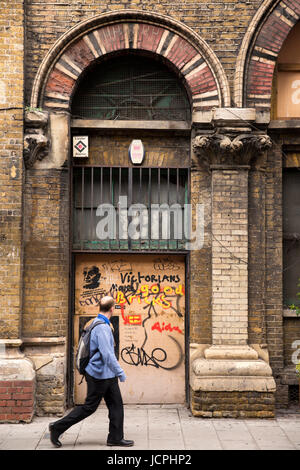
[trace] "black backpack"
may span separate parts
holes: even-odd
[[[98,320],[87,327],[83,329],[82,333],[80,337],[76,354],[76,358],[75,363],[78,371],[81,375],[85,375],[85,369],[89,363],[90,357],[90,341],[91,333],[94,327],[95,327],[99,324],[104,324],[105,322],[101,320]]]

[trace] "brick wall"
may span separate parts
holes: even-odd
[[[19,338],[21,300],[22,242],[22,231],[21,227],[22,219],[23,140],[23,9],[23,8],[23,0],[1,1],[0,22],[0,159],[0,263],[1,267],[0,274],[0,338]]]
[[[250,392],[194,392],[191,406],[192,406],[194,416],[220,418],[274,418],[274,394],[270,393]]]
[[[266,178],[266,278],[266,318],[267,340],[270,357],[270,364],[275,375],[283,369],[283,312],[282,285],[282,167],[282,155],[281,146],[275,144],[272,149],[268,154]]]
[[[20,380],[20,381],[15,380],[13,381],[0,381],[0,422],[20,422],[18,421],[30,422],[32,418],[34,406],[34,388],[35,386],[33,381]]]
[[[204,204],[204,222],[205,226],[204,237],[204,246],[199,250],[192,250],[190,253],[190,301],[189,305],[190,317],[190,343],[210,344],[212,340],[211,296],[212,292],[211,279],[211,237],[210,233],[211,225],[211,177],[209,173],[198,167],[192,169],[191,176],[191,201],[194,211],[196,204]]]
[[[249,320],[248,328],[249,344],[265,344],[267,340],[266,335],[265,306],[265,266],[266,262],[265,243],[265,170],[259,166],[254,170],[249,172],[249,222],[248,226],[249,230],[249,261],[248,284],[248,299],[249,307],[248,322]]]
[[[248,107],[255,107],[263,111],[269,110],[271,106],[271,94],[274,68],[277,60],[277,56],[288,34],[299,19],[300,11],[300,0],[292,0],[287,3],[281,2],[276,2],[276,7],[272,9],[268,17],[256,34],[254,43],[252,45],[252,51],[247,70],[247,76],[245,81],[246,87],[246,103]]]
[[[132,131],[126,130],[124,131],[114,131],[112,136],[110,132],[88,132],[89,136],[89,157],[87,161],[80,161],[81,165],[88,165],[119,166],[123,167],[134,166],[129,162],[128,151],[129,145],[133,139],[142,139],[145,150],[145,159],[143,165],[146,166],[176,167],[178,165],[184,167],[189,167],[190,161],[190,141],[189,137],[183,136],[179,136],[175,137],[169,133]]]
[[[23,337],[46,336],[63,336],[67,335],[68,307],[69,269],[68,260],[69,238],[68,174],[67,170],[27,170],[25,188],[25,210],[24,215],[26,220],[24,234],[24,299],[23,322]]]
[[[212,292],[213,328],[212,332],[213,344],[224,344],[239,345],[247,343],[248,335],[248,213],[248,170],[218,170],[214,169],[212,173],[212,271],[213,275]]]
[[[225,2],[218,0],[213,0],[206,2],[189,1],[184,3],[179,0],[168,1],[152,0],[133,0],[129,1],[115,0],[104,2],[97,0],[88,0],[64,2],[45,1],[42,8],[39,0],[28,0],[26,8],[26,22],[27,26],[26,37],[27,42],[26,67],[26,102],[29,103],[30,92],[33,80],[39,66],[45,54],[59,37],[78,22],[102,13],[127,9],[136,9],[164,14],[182,22],[200,35],[216,53],[226,71],[231,84],[235,70],[236,59],[243,37],[252,18],[262,0],[242,1],[233,0]]]

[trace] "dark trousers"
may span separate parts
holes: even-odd
[[[96,411],[103,397],[109,411],[109,429],[108,440],[117,441],[123,439],[123,425],[124,419],[123,402],[118,383],[118,378],[104,379],[99,380],[87,374],[86,373],[87,389],[87,395],[84,404],[76,407],[67,415],[54,423],[55,430],[56,430],[61,434],[67,430],[71,426],[84,419]]]

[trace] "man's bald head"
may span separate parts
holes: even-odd
[[[100,300],[99,304],[100,308],[100,312],[106,313],[110,311],[113,306],[114,308],[115,302],[115,300],[110,296],[105,296]]]

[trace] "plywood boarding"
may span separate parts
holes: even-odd
[[[98,302],[102,295],[111,294],[116,300],[114,317],[112,319],[114,325],[119,361],[127,376],[126,382],[120,384],[124,403],[183,403],[185,399],[185,264],[183,256],[169,255],[94,255],[81,254],[76,256],[74,339],[76,347],[78,342],[80,326],[98,314]],[[75,403],[82,403],[85,396],[85,381],[79,386],[80,377],[75,371]]]

